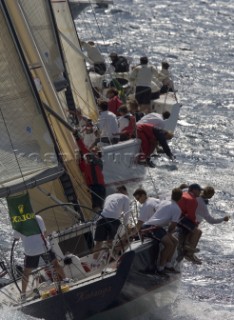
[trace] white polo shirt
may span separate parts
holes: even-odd
[[[196,220],[197,222],[201,222],[204,218],[209,224],[218,224],[224,221],[223,218],[213,218],[210,214],[207,205],[202,197],[196,197],[198,205],[195,213],[196,215]]]
[[[167,226],[172,222],[178,222],[181,215],[181,210],[180,208],[175,201],[171,200],[165,200],[160,202],[156,211],[152,217],[147,221],[144,223],[147,225],[155,225],[160,226],[162,227]]]
[[[120,219],[122,212],[124,215],[124,222],[125,226],[127,224],[130,213],[130,201],[128,196],[121,193],[115,193],[106,197],[104,204],[104,207],[102,212],[101,215],[107,218]]]
[[[100,111],[100,116],[98,121],[97,126],[101,132],[101,137],[106,137],[111,138],[109,139],[116,137],[112,135],[115,133],[118,133],[119,131],[117,118],[115,114],[109,111],[102,111],[101,113]]]
[[[137,123],[139,124],[144,123],[148,123],[153,125],[157,127],[157,128],[164,129],[165,125],[165,121],[162,117],[162,115],[154,112],[147,114],[140,119]]]
[[[140,211],[138,219],[140,221],[145,222],[150,219],[157,209],[160,202],[160,200],[152,197],[148,197],[144,203],[140,206]]]
[[[158,77],[158,71],[156,67],[146,64],[148,65],[140,65],[134,68],[134,69],[130,75],[129,80],[135,82],[136,87],[137,86],[140,86],[151,87],[151,82],[153,77]]]
[[[46,246],[44,241],[41,234],[33,235],[29,236],[25,236],[22,234],[16,231],[14,231],[14,236],[16,239],[21,238],[24,250],[25,255],[30,256],[34,256],[42,254],[46,252],[51,249],[49,242],[46,239]],[[46,231],[45,225],[43,220],[41,216],[36,215],[36,219],[38,223],[42,233],[43,235]]]

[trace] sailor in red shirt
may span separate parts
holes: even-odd
[[[196,226],[196,211],[198,204],[196,198],[199,197],[202,189],[198,184],[191,184],[188,189],[188,191],[184,191],[182,197],[178,203],[182,211],[182,216],[186,217],[188,219]]]
[[[157,144],[159,144],[163,149],[163,150],[169,158],[173,160],[175,158],[172,153],[169,146],[168,145],[167,140],[171,139],[174,135],[164,130],[160,129],[156,127],[152,124],[144,123],[136,123],[136,132],[137,136],[141,141],[141,150],[143,155],[141,156],[141,160],[146,160],[146,163],[151,167],[156,167],[150,159],[150,155],[152,154],[155,149]]]
[[[184,191],[180,200],[178,204],[181,209],[182,213],[181,218],[178,224],[179,236],[179,247],[180,245],[179,252],[179,257],[185,256],[186,259],[195,263],[201,264],[201,261],[194,254],[198,242],[201,236],[202,232],[197,226],[198,224],[196,220],[196,210],[198,205],[197,198],[200,196],[202,189],[199,184],[194,183],[188,187],[188,191]],[[184,251],[182,254],[180,251]]]
[[[109,88],[107,91],[106,95],[109,100],[108,101],[108,111],[112,112],[116,115],[119,115],[118,112],[119,107],[122,105],[122,101],[120,99],[118,95],[118,93],[117,89],[113,88]]]
[[[76,140],[77,145],[79,148],[81,156],[79,160],[79,166],[87,185],[91,192],[92,203],[92,207],[96,212],[102,209],[106,193],[104,178],[102,171],[103,166],[102,165],[102,161],[95,153],[91,153],[89,149],[85,145],[83,141],[76,130],[73,134]]]

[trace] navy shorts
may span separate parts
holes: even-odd
[[[159,226],[157,226],[158,227],[154,230],[148,232],[150,233],[145,235],[148,236],[151,238],[161,241],[161,240],[167,233],[165,229]],[[144,225],[142,229],[148,229],[146,228],[156,227],[152,225],[151,225]]]
[[[121,223],[120,224],[120,220],[111,218],[103,218],[97,221],[97,222],[94,240],[97,241],[102,241],[113,240]]]
[[[184,228],[189,231],[192,231],[196,228],[196,224],[194,223],[189,219],[185,217],[183,217],[179,220],[178,224],[179,226]]]
[[[32,269],[36,269],[38,267],[39,263],[39,260],[41,256],[45,262],[45,263],[49,263],[56,259],[55,253],[51,250],[50,250],[47,252],[39,255],[33,256],[29,256],[25,255],[24,263],[24,267],[27,268]]]
[[[151,98],[151,89],[150,87],[138,86],[136,88],[135,98],[139,104],[150,104]]]

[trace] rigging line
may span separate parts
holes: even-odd
[[[137,201],[135,198],[132,202],[133,206],[133,208],[131,212],[132,219],[132,223],[135,229],[136,229],[136,228],[138,221],[139,213],[138,208]],[[142,237],[140,235],[140,230],[137,230],[137,234],[139,238],[142,242]],[[134,214],[135,212],[135,216]],[[131,236],[131,233],[130,234]]]
[[[89,26],[94,27],[95,23],[93,22],[88,24],[86,21],[87,20],[91,20],[87,13],[85,13],[85,15],[87,18],[88,19],[83,19],[83,25],[85,25],[85,30],[86,30],[85,34],[85,38],[87,38],[87,33],[89,33],[89,39],[95,40],[97,46],[101,53],[103,53],[103,49],[102,51],[100,47],[99,48],[97,36],[94,35],[94,33],[93,28],[89,28],[91,27]],[[101,34],[101,37],[104,44],[105,46],[105,38],[98,23],[96,18],[96,14],[94,12],[93,14],[95,19],[96,25],[98,26],[99,33]],[[90,5],[92,9],[94,8],[92,7],[94,6]],[[95,28],[95,34],[97,30]],[[80,38],[79,35],[78,38]],[[91,11],[93,12],[93,10]]]
[[[84,58],[84,60],[92,64],[94,62],[86,56],[79,47],[75,45],[62,31],[58,30],[60,35],[61,35],[61,36],[73,50],[77,53],[83,58]]]
[[[85,14],[85,19],[86,17],[85,22],[86,28],[85,34],[89,33],[91,36],[90,40],[91,39],[95,39],[95,40],[97,39],[95,35],[94,34],[94,29],[95,23],[93,21],[92,16],[90,16],[86,11]],[[92,8],[92,12],[93,14],[93,9],[91,4],[90,3],[91,10]],[[86,21],[89,21],[88,24]],[[95,28],[95,32],[96,34],[96,30]]]
[[[90,30],[93,31],[90,28],[90,25],[93,26],[93,24],[92,22],[89,14],[87,14],[87,10],[83,10],[74,21],[75,21],[75,27],[77,32],[77,25],[85,26],[84,31],[86,37],[89,32],[90,34]],[[82,29],[78,31],[82,31],[83,28],[80,28]],[[79,30],[79,27],[78,28]]]
[[[2,250],[2,246],[0,249],[1,257],[1,266],[0,266],[2,270],[6,272],[6,274],[10,275],[9,272],[10,269],[11,271],[11,265],[8,261],[9,259],[7,258],[5,253],[3,249]]]
[[[113,19],[115,22],[115,26],[117,26],[117,29],[119,37],[118,36],[119,40],[119,42],[121,46],[124,42],[125,46],[126,48],[126,43],[130,43],[126,41],[123,41],[123,33],[121,32],[122,30],[122,28],[120,28],[120,25],[117,18],[117,14],[115,15],[116,14],[112,15]],[[117,7],[114,3],[113,6],[116,10],[117,12]],[[117,47],[117,45],[115,42],[115,47]],[[130,47],[128,44],[128,49],[130,49]]]
[[[67,108],[67,102],[64,94],[59,94],[58,97],[61,103],[63,109],[66,110]]]
[[[16,162],[18,166],[21,176],[22,179],[25,186],[26,191],[27,189],[27,183],[26,185],[25,181],[22,170],[21,169],[19,161],[16,154],[17,150],[15,149],[14,148],[13,142],[11,138],[9,128],[8,130],[7,124],[4,117],[2,110],[1,108],[0,111],[3,121],[4,125],[6,129],[12,150],[11,150],[15,157]]]
[[[87,36],[87,34],[92,35],[88,37],[90,38],[88,39],[95,39],[96,41],[96,36],[95,38],[94,33],[90,27],[90,22],[89,24],[88,24],[86,20],[89,20],[90,21],[90,16],[89,18],[85,12],[85,17],[88,17],[85,19],[83,18],[78,20],[81,22],[82,22],[82,26],[85,26],[85,39]],[[78,34],[77,28],[76,30],[77,34]],[[94,25],[92,24],[91,24],[92,27]],[[78,38],[80,39],[79,35]]]
[[[15,284],[15,285],[20,293],[23,291],[19,288],[16,278],[15,277],[15,275],[13,269],[14,253],[14,249],[15,245],[18,241],[18,239],[14,239],[13,242],[11,249],[10,262],[11,270],[11,274],[13,281]],[[23,278],[23,275],[22,276]]]
[[[50,198],[54,203],[59,204],[63,204],[63,202],[46,190],[39,186],[36,188],[43,194]],[[66,208],[70,213],[74,214],[80,218],[77,212],[78,211],[73,210],[70,206],[67,206]]]
[[[72,91],[76,93],[76,94],[86,105],[86,107],[90,107],[88,108],[93,109],[92,106],[93,105],[90,105],[87,101],[87,99],[86,101],[72,84]],[[86,70],[87,72],[87,69]],[[90,82],[91,84],[91,81]],[[91,85],[92,87],[92,84]],[[88,89],[87,90],[88,92]]]
[[[94,6],[89,0],[91,8],[94,18],[95,21],[99,32],[104,43],[105,43],[105,39],[103,34],[101,30],[101,27],[99,25],[96,14],[94,8]],[[98,47],[100,50],[99,46]]]
[[[5,265],[7,269],[10,269],[10,263],[9,265],[8,260],[4,251],[2,248],[2,245],[0,249],[1,255],[1,260],[3,260]]]
[[[148,166],[147,168],[147,173],[149,177],[149,180],[152,185],[154,189],[156,194],[158,194],[158,191],[155,185],[155,179],[153,179],[151,172],[152,168],[151,170]]]
[[[93,210],[89,207],[78,204],[72,203],[67,202],[69,203],[66,203],[58,204],[47,206],[49,207],[43,208],[41,209],[36,212],[35,211],[35,215],[38,215],[43,212],[47,210],[48,210],[58,207],[62,207],[66,206],[65,207],[70,205],[71,206],[80,206],[82,208],[87,209],[91,211]]]
[[[74,176],[71,176],[71,180],[75,181],[80,186],[82,190],[86,192],[87,190],[91,193],[98,197],[99,199],[103,200],[105,199],[99,196],[99,195],[89,188],[87,184],[85,183],[83,183],[77,179],[74,178]]]
[[[16,304],[19,302],[17,300],[13,298],[12,292],[6,293],[8,292],[3,291],[4,289],[7,290],[7,289],[3,287],[4,288],[0,288],[0,292],[4,295],[10,300],[11,300]]]

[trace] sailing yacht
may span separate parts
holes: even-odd
[[[0,164],[1,168],[0,185],[0,196],[7,199],[7,202],[17,201],[17,219],[16,212],[9,212],[13,226],[25,220],[33,220],[34,213],[39,213],[44,219],[52,247],[67,276],[73,280],[70,284],[61,283],[49,277],[44,265],[32,274],[25,302],[20,300],[20,280],[13,275],[13,280],[2,289],[0,295],[0,303],[22,311],[26,314],[47,320],[58,319],[85,319],[94,314],[140,297],[147,292],[160,292],[160,286],[176,283],[176,276],[166,280],[152,274],[159,250],[159,244],[154,240],[137,240],[132,243],[128,242],[124,252],[120,256],[113,253],[96,269],[89,269],[93,246],[93,237],[95,226],[95,215],[90,209],[90,197],[82,175],[77,166],[76,155],[76,143],[72,133],[74,129],[68,124],[66,110],[74,107],[72,101],[69,107],[65,99],[75,92],[76,84],[84,87],[71,97],[85,108],[90,117],[95,117],[96,111],[90,89],[90,83],[84,68],[84,59],[82,55],[77,55],[78,41],[72,38],[74,27],[68,13],[69,7],[67,1],[52,1],[52,7],[47,0],[21,0],[17,1],[3,0],[0,5],[0,74],[1,78],[0,85]],[[31,204],[32,213],[24,213],[25,204],[21,202],[25,195]],[[79,82],[73,73],[72,61],[80,66]],[[56,30],[51,27],[55,21],[61,42],[57,42]],[[61,53],[66,51],[66,60]],[[70,59],[67,58],[70,50]],[[74,42],[72,48],[70,42]]]

